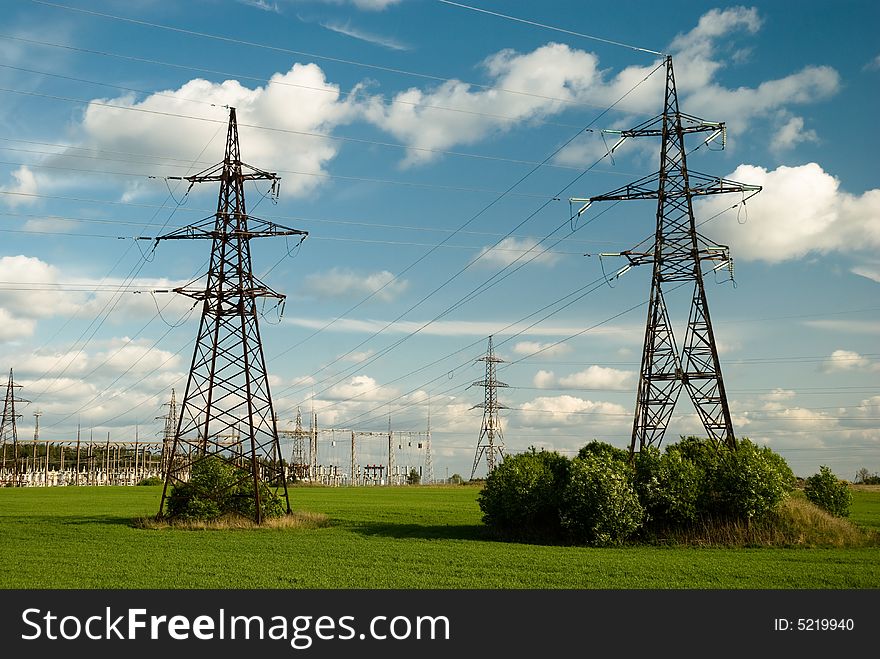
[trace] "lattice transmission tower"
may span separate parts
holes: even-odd
[[[479,386],[485,388],[484,402],[470,409],[483,408],[483,417],[470,479],[474,478],[479,465],[484,455],[487,465],[487,475],[493,471],[499,458],[504,458],[504,443],[499,414],[499,410],[508,408],[498,402],[497,393],[497,388],[504,388],[509,386],[497,380],[496,375],[496,364],[506,361],[494,355],[493,337],[489,336],[486,355],[475,360],[485,362],[486,366],[485,379],[475,382],[470,386]]]
[[[290,508],[284,462],[282,458],[259,327],[257,299],[271,298],[281,305],[285,296],[271,289],[253,275],[250,240],[263,237],[300,236],[300,243],[308,233],[247,216],[244,185],[248,181],[270,181],[273,195],[278,193],[279,176],[242,163],[235,108],[230,108],[225,154],[222,162],[194,175],[180,178],[191,183],[219,182],[217,213],[203,221],[159,237],[156,241],[180,239],[206,239],[212,241],[210,264],[203,286],[200,278],[173,291],[202,303],[201,319],[183,401],[180,406],[169,466],[158,514],[163,516],[170,487],[188,480],[194,466],[212,455],[235,467],[240,477],[229,487],[239,489],[245,481],[254,499],[255,522],[262,523],[261,490],[267,486],[278,488],[289,513]],[[206,491],[195,493],[208,498],[227,494]]]
[[[728,249],[698,233],[693,208],[694,197],[730,193],[742,193],[742,203],[761,190],[760,186],[745,184],[688,170],[686,162],[685,134],[709,133],[704,145],[721,135],[723,143],[727,133],[724,123],[706,121],[680,112],[671,56],[665,62],[666,77],[664,110],[662,114],[629,130],[620,131],[621,140],[639,137],[661,137],[660,171],[606,194],[572,201],[585,202],[578,215],[594,202],[642,199],[657,199],[656,224],[653,246],[646,251],[627,250],[616,255],[627,257],[629,264],[619,274],[632,266],[653,263],[653,272],[630,452],[661,443],[682,387],[686,390],[709,437],[719,444],[735,446],[735,437],[704,285],[703,262],[710,262],[710,271],[732,266]],[[690,310],[682,351],[678,349],[663,292],[690,284],[692,288]]]
[[[17,420],[23,416],[16,412],[15,404],[28,402],[16,396],[16,390],[22,386],[14,383],[13,369],[10,368],[2,417],[0,421],[0,442],[5,447],[9,445],[13,446],[11,486],[18,487],[22,485],[22,473],[20,462],[17,427]],[[8,466],[4,464],[4,471],[8,471]],[[8,479],[8,473],[3,475]],[[4,463],[6,462],[4,451]]]
[[[172,388],[167,413],[157,418],[164,420],[164,427],[161,435],[162,439],[162,450],[160,464],[160,474],[165,478],[171,463],[171,456],[173,455],[174,439],[177,430],[178,420],[176,397],[174,388]]]

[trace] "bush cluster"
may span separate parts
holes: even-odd
[[[822,465],[819,473],[806,479],[804,490],[805,495],[811,502],[835,516],[840,517],[848,517],[852,500],[852,494],[846,483],[837,479],[828,466]]]
[[[250,472],[227,462],[214,454],[193,462],[190,481],[173,486],[166,504],[167,516],[171,519],[208,521],[231,515],[236,515],[256,519],[253,482]],[[261,481],[259,492],[261,517],[265,519],[282,515],[285,511],[282,499]]]
[[[760,447],[745,439],[738,441],[734,449],[719,446],[710,440],[688,437],[662,451],[650,447],[630,458],[628,452],[596,440],[583,447],[572,461],[554,452],[534,450],[508,457],[491,473],[478,499],[485,523],[505,537],[524,540],[561,541],[600,546],[620,544],[637,536],[650,537],[674,529],[685,529],[704,522],[743,521],[747,523],[767,516],[795,488],[796,478],[782,457],[765,447]]]

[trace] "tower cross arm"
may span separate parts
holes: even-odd
[[[188,181],[192,184],[207,182],[222,182],[228,180],[230,174],[227,165],[230,164],[224,161],[212,166],[198,173],[188,176],[171,176],[163,177],[169,180],[183,180]],[[242,169],[234,174],[241,180],[263,180],[276,181],[280,182],[280,178],[277,173],[265,171],[242,162],[238,161],[233,163]]]
[[[248,240],[252,238],[291,236],[301,236],[300,243],[309,235],[308,231],[300,230],[257,218],[248,217],[248,230],[218,231],[216,220],[213,216],[200,223],[182,227],[154,239],[157,243],[163,240],[202,239],[212,239],[220,237]]]
[[[707,141],[716,138],[715,133],[721,134],[723,140],[726,133],[726,126],[724,122],[717,122],[707,121],[697,117],[679,112],[677,117],[680,121],[682,134],[692,134],[710,132],[714,134]],[[662,137],[664,115],[660,114],[630,129],[624,130],[605,130],[602,132],[619,134],[624,138],[651,137]]]
[[[688,186],[680,189],[664,189],[664,198],[674,198],[704,196],[739,192],[744,194],[751,193],[747,199],[761,191],[761,186],[743,183],[719,177],[710,176],[696,172],[690,172]],[[589,208],[594,202],[607,201],[618,201],[644,199],[658,199],[660,195],[660,173],[658,172],[606,193],[586,198],[570,198],[570,202],[583,204],[577,213],[578,217]]]

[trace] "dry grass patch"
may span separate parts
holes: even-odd
[[[672,532],[658,541],[670,544],[703,547],[809,547],[846,548],[876,546],[880,545],[880,535],[875,531],[864,531],[848,520],[831,515],[800,495],[786,498],[775,512],[763,520],[749,523],[743,522],[710,522],[684,530]]]
[[[295,529],[304,530],[320,528],[329,526],[329,519],[327,515],[320,513],[298,511],[289,514],[264,520],[262,524],[258,525],[252,520],[243,516],[229,515],[213,520],[189,520],[157,519],[153,517],[141,517],[134,520],[133,525],[137,528],[154,530],[171,529],[194,530],[231,530],[254,529],[282,529],[286,530]]]

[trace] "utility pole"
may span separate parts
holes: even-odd
[[[19,462],[19,457],[17,429],[17,421],[22,415],[15,412],[15,402],[26,403],[29,402],[16,397],[14,389],[22,387],[14,383],[13,369],[10,368],[6,394],[2,417],[0,424],[0,441],[5,445],[11,442],[13,449],[13,487],[19,487],[23,485]]]
[[[743,195],[742,203],[761,190],[760,186],[744,184],[687,170],[684,138],[688,134],[709,133],[703,144],[727,135],[724,123],[706,121],[680,112],[671,56],[667,56],[665,65],[666,77],[664,110],[662,114],[629,130],[620,131],[621,140],[640,137],[661,137],[660,171],[606,194],[572,201],[583,202],[579,216],[594,202],[657,198],[656,227],[653,248],[644,252],[629,251],[601,256],[625,256],[629,262],[616,276],[637,265],[653,263],[653,272],[630,452],[661,443],[682,387],[686,389],[709,437],[717,443],[734,448],[735,438],[704,286],[702,263],[708,261],[714,271],[732,266],[728,247],[709,240],[697,231],[693,207],[694,197],[736,192]],[[664,295],[670,284],[676,288],[692,283],[690,312],[682,352],[678,350]]]
[[[498,402],[496,389],[509,386],[496,378],[496,365],[505,361],[494,355],[493,337],[489,335],[487,352],[485,356],[477,359],[486,363],[485,379],[475,382],[470,386],[479,386],[485,388],[484,403],[476,405],[472,409],[482,407],[484,412],[470,479],[474,479],[479,463],[485,454],[487,469],[487,476],[494,470],[498,457],[504,458],[504,444],[499,415],[499,410],[508,408]]]
[[[300,236],[300,243],[308,233],[247,216],[244,186],[247,181],[271,181],[273,194],[277,195],[279,176],[242,163],[235,107],[230,109],[225,154],[222,162],[195,175],[181,178],[191,183],[220,182],[216,215],[202,222],[159,237],[155,241],[181,239],[208,239],[212,241],[210,265],[203,288],[192,284],[173,290],[202,303],[201,320],[172,449],[172,462],[167,472],[159,512],[161,517],[171,487],[186,480],[194,466],[213,455],[236,468],[239,475],[232,487],[236,487],[249,480],[255,503],[255,523],[262,523],[260,499],[261,483],[280,488],[287,511],[291,510],[258,321],[257,298],[271,298],[281,305],[285,296],[270,289],[253,275],[250,240],[262,237]],[[216,492],[201,492],[206,497],[217,496]],[[231,434],[236,437],[231,441],[221,439]],[[239,455],[243,456],[247,469],[243,469]]]

